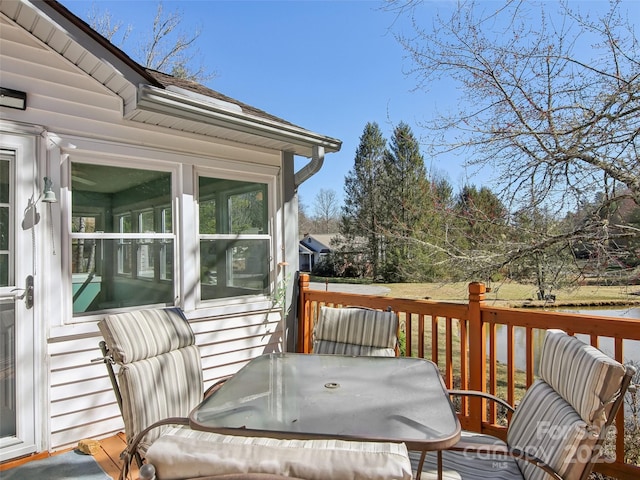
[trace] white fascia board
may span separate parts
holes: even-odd
[[[318,146],[323,147],[326,152],[336,152],[340,150],[342,141],[318,134],[293,125],[281,123],[273,120],[249,115],[236,108],[230,108],[222,102],[204,101],[194,96],[187,96],[178,92],[159,88],[146,84],[141,84],[138,88],[137,109],[165,114],[175,117],[199,122],[288,143],[303,148],[299,151],[294,151],[295,154],[310,157],[309,149]]]

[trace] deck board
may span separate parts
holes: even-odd
[[[123,462],[119,456],[126,446],[126,436],[121,432],[113,436],[100,440],[100,450],[94,454],[94,458],[103,470],[114,480],[118,479]],[[72,450],[67,448],[66,450],[58,451],[51,453],[46,452],[37,454],[6,462],[0,464],[0,471],[4,471],[32,461],[36,461],[54,455],[60,454]],[[132,463],[130,473],[128,478],[134,480],[138,478],[138,469],[135,461]]]

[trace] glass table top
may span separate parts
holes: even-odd
[[[428,360],[402,357],[362,357],[281,353],[274,353],[255,358],[244,367],[192,412],[190,417],[192,428],[225,433],[270,436],[281,438],[307,438],[322,437],[406,442],[409,448],[424,449],[441,449],[453,445],[459,438],[460,426],[436,365]]]

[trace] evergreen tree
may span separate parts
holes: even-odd
[[[477,255],[481,252],[489,251],[495,249],[493,243],[499,241],[506,232],[507,210],[497,196],[487,187],[478,188],[474,185],[465,185],[458,195],[455,207],[455,213],[458,221],[457,244],[460,249],[471,255]]]
[[[423,156],[420,152],[419,145],[409,125],[402,122],[395,127],[389,148],[384,157],[384,170],[380,180],[381,198],[383,206],[380,223],[385,234],[383,247],[385,268],[384,273],[385,280],[399,282],[413,279],[415,274],[421,270],[418,247],[412,239],[425,229],[426,212],[431,210],[427,204],[429,197],[429,188]]]
[[[380,271],[380,240],[379,223],[381,215],[380,186],[379,182],[386,150],[386,142],[377,123],[368,122],[365,127],[356,152],[353,169],[345,176],[345,196],[340,225],[340,232],[343,237],[344,244],[339,247],[346,254],[351,254],[351,258],[346,259],[346,262],[354,262],[370,266],[360,273],[378,278]],[[355,245],[362,245],[361,249]]]

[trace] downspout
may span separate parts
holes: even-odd
[[[294,185],[296,190],[300,185],[318,172],[323,165],[325,153],[324,147],[316,145],[312,147],[312,155],[311,160],[307,164],[294,174]]]

